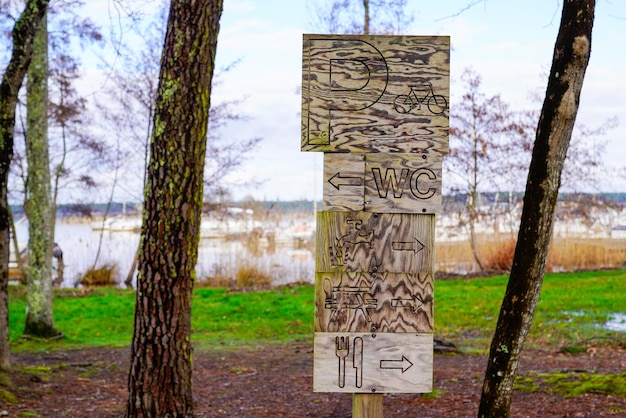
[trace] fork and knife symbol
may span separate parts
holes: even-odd
[[[343,337],[337,336],[335,339],[335,353],[338,358],[339,364],[338,385],[341,389],[345,387],[346,379],[346,360],[352,352],[352,368],[355,369],[355,385],[358,389],[362,387],[363,373],[363,339],[360,337],[355,337],[352,342],[352,347],[350,343],[350,337]]]

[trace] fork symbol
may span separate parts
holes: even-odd
[[[337,336],[335,341],[336,345],[335,353],[339,360],[339,371],[338,386],[342,389],[345,385],[345,375],[346,371],[345,366],[345,360],[349,353],[349,337],[341,337]]]

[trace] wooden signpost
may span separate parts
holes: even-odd
[[[432,391],[432,373],[434,310],[434,217],[441,212],[441,156],[448,151],[449,115],[449,37],[370,36],[346,35],[303,35],[302,151],[324,151],[323,211],[317,216],[314,364],[314,391],[354,393],[353,417],[382,417],[382,393],[423,393]]]

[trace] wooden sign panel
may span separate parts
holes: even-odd
[[[410,153],[436,151],[443,153],[448,152],[449,122],[449,78],[450,44],[449,37],[442,36],[303,35],[302,130],[301,150],[305,151]]]
[[[341,210],[393,213],[411,213],[436,214],[441,212],[441,184],[442,158],[440,154],[394,154],[380,153],[358,154],[324,153],[324,169],[323,210]]]
[[[365,159],[367,154],[349,153],[324,153],[323,194],[323,210],[328,211],[360,211],[364,209],[365,199]]]
[[[350,271],[357,272],[429,272],[434,264],[433,252],[435,215],[396,214],[360,212],[317,212],[317,237],[316,272]]]
[[[338,272],[334,273],[317,273],[315,285],[315,332],[398,332],[433,333],[433,275],[425,273],[375,273],[353,272]]]
[[[314,363],[313,390],[318,392],[383,393],[387,392],[402,393],[423,393],[432,391],[433,334],[395,333],[342,333],[323,332],[314,334]]]

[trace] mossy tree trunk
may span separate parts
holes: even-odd
[[[4,73],[0,85],[0,368],[6,368],[10,367],[8,332],[8,279],[10,244],[8,200],[8,177],[10,165],[13,154],[15,118],[15,111],[18,100],[18,94],[31,59],[33,41],[39,25],[46,12],[50,0],[28,0],[24,10],[15,24],[13,31],[13,47],[10,60]]]
[[[555,47],[546,95],[538,125],[525,193],[520,229],[511,272],[492,343],[484,381],[478,417],[509,417],[513,389],[523,345],[532,321],[542,284],[547,253],[552,231],[554,213],[563,166],[577,113],[581,89],[591,50],[591,35],[594,18],[595,0],[564,0],[560,28]]]
[[[48,124],[47,118],[48,114],[48,42],[47,19],[44,15],[34,40],[32,58],[27,75],[27,109],[26,154],[28,164],[25,206],[25,212],[29,222],[26,316],[24,334],[40,337],[52,337],[58,334],[54,326],[52,306],[52,232],[53,218],[51,196],[51,181],[49,167]]]
[[[203,175],[211,85],[222,4],[220,0],[175,0],[171,3],[162,58],[150,151],[139,261],[134,332],[128,383],[129,393],[126,411],[126,417],[188,417],[193,415],[192,394],[192,352],[190,338],[190,318],[193,286],[197,257],[203,186]]]

